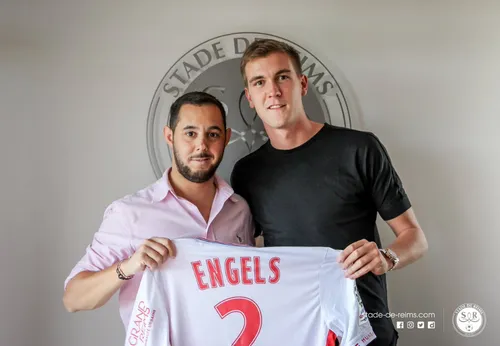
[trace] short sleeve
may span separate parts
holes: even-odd
[[[131,235],[130,224],[128,220],[127,208],[120,202],[116,201],[107,207],[104,213],[102,221],[98,231],[94,235],[91,244],[88,246],[84,255],[72,270],[70,274],[66,279],[64,285],[65,290],[69,281],[75,276],[81,272],[86,271],[90,271],[94,272],[103,270],[122,260],[126,259],[132,255],[134,251],[131,245]]]
[[[125,346],[145,346],[170,345],[170,331],[168,314],[165,303],[164,293],[161,287],[158,283],[161,279],[160,271],[151,272],[150,270],[146,270],[143,275],[141,281],[136,297],[128,326],[126,331]]]
[[[327,327],[335,333],[340,342],[340,346],[362,346],[367,345],[376,338],[361,299],[359,295],[355,281],[344,277],[343,271],[339,264],[336,262],[337,252],[329,251],[320,273],[320,285],[321,305],[324,319]]]
[[[395,169],[391,161],[386,149],[377,137],[373,133],[368,133],[366,145],[361,148],[361,155],[358,156],[361,161],[359,165],[361,168],[365,184],[378,212],[384,220],[389,220],[398,216],[411,207],[411,204],[403,186],[402,182]]]

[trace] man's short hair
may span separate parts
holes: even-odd
[[[187,104],[199,106],[206,105],[213,105],[217,106],[221,113],[222,118],[224,126],[224,131],[226,128],[226,113],[224,108],[221,102],[215,97],[207,93],[198,91],[186,93],[181,96],[171,105],[170,110],[170,115],[169,122],[168,126],[174,131],[179,119],[178,119],[180,110],[183,105]]]
[[[246,87],[248,82],[245,72],[245,68],[247,63],[255,59],[266,57],[273,53],[286,53],[290,58],[294,68],[299,75],[303,74],[300,61],[300,55],[296,49],[284,42],[271,39],[257,39],[248,46],[241,59],[240,66],[240,71]]]

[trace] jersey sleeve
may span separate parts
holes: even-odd
[[[384,220],[389,220],[400,215],[412,206],[405,191],[401,180],[397,173],[395,168],[392,163],[386,148],[374,134],[368,133],[366,142],[361,151],[359,166],[361,167],[364,181],[376,207],[379,213]]]
[[[143,275],[138,291],[126,333],[125,346],[145,346],[170,345],[169,320],[162,289],[158,282],[162,279],[157,277],[158,271],[153,272],[146,270]]]
[[[363,346],[367,345],[376,338],[361,299],[359,295],[355,281],[344,277],[344,272],[341,267],[336,261],[337,253],[329,251],[320,273],[320,297],[323,317],[328,328],[335,333],[340,342],[340,346]]]

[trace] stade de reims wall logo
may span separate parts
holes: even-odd
[[[297,44],[281,37],[263,33],[249,32],[240,32],[215,37],[198,45],[182,56],[167,72],[161,81],[153,97],[148,115],[147,136],[149,157],[156,177],[161,177],[165,170],[171,166],[172,158],[163,135],[163,128],[168,123],[170,106],[182,94],[193,91],[204,91],[218,98],[223,104],[227,113],[227,126],[232,129],[232,136],[217,173],[228,182],[233,165],[242,157],[257,149],[268,140],[262,122],[254,110],[250,108],[244,93],[244,87],[239,68],[240,60],[246,47],[256,39],[270,38],[286,42],[298,50],[304,75],[308,76],[309,84],[308,92],[303,100],[306,113],[312,120],[350,128],[351,124],[350,109],[337,78],[313,54]]]

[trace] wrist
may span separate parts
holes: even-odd
[[[385,271],[387,272],[392,270],[394,266],[394,264],[387,256],[383,255],[384,260],[386,263],[387,270]]]
[[[131,276],[135,274],[130,267],[130,264],[129,259],[128,259],[121,261],[121,264],[120,264],[122,272],[126,275],[129,276]]]
[[[127,265],[130,262],[128,261],[129,260],[119,261],[116,268],[116,272],[120,280],[129,280],[133,278],[134,274]]]
[[[386,271],[390,271],[394,269],[398,264],[400,260],[396,253],[392,250],[390,248],[386,248],[384,249],[380,249],[381,254],[382,253],[384,258],[388,264],[388,270]]]

